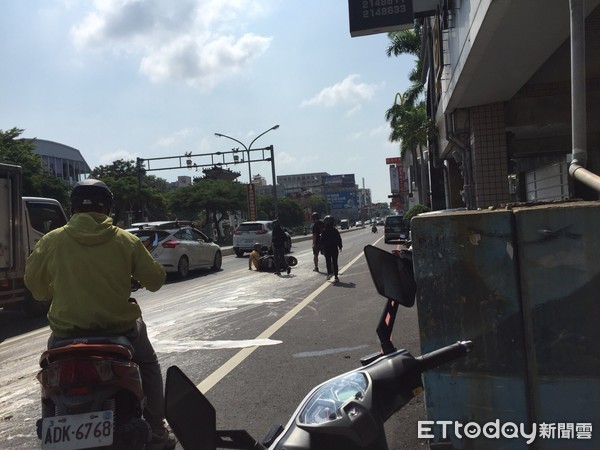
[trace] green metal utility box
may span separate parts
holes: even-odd
[[[567,202],[508,208],[500,210],[435,212],[417,216],[412,221],[413,254],[422,352],[427,352],[459,340],[470,339],[476,346],[469,357],[425,374],[425,397],[428,422],[423,435],[429,437],[431,448],[482,449],[600,449],[600,202]]]

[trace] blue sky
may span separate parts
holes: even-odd
[[[249,144],[259,134],[277,124],[281,127],[264,135],[253,144],[253,148],[274,145],[277,175],[324,171],[333,174],[355,173],[358,185],[372,189],[373,201],[388,201],[390,186],[385,157],[399,156],[399,145],[388,142],[390,128],[384,117],[397,92],[403,92],[409,84],[407,77],[414,64],[413,56],[387,57],[388,37],[384,34],[350,38],[347,0],[4,0],[0,17],[0,129],[24,128],[23,136],[56,141],[78,149],[92,168],[119,159],[152,158],[227,151],[238,145],[229,139],[215,137],[215,131]],[[203,175],[186,169],[151,172],[172,182],[179,175]],[[252,163],[252,174],[263,174],[271,184],[271,165],[267,162]],[[239,181],[248,182],[247,167],[238,165],[231,168],[242,173]]]

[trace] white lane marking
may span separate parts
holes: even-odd
[[[222,349],[243,348],[255,346],[276,345],[282,343],[282,341],[268,339],[253,339],[249,340],[219,340],[211,341],[195,340],[183,342],[175,340],[159,340],[154,345],[155,351],[159,352],[168,353],[175,352],[179,353],[191,350],[205,350]]]
[[[370,346],[364,344],[359,346],[353,347],[348,347],[327,349],[319,351],[303,352],[297,353],[292,356],[299,358],[307,357],[320,356],[341,353],[349,352],[357,350],[361,350]]]
[[[232,371],[256,350],[258,346],[244,348],[226,362],[196,386],[202,393],[206,393],[222,379]],[[256,339],[268,339],[308,305],[321,293],[328,287],[332,286],[331,282],[326,281],[291,310],[260,334]],[[339,271],[340,274],[344,273],[347,269],[363,256],[362,252]]]
[[[248,305],[254,305],[266,303],[280,303],[286,300],[282,298],[260,299],[254,299],[250,300],[246,299],[238,298],[235,299],[227,299],[221,302],[224,303],[237,304]]]

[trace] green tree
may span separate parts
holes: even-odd
[[[295,227],[303,225],[304,221],[304,213],[299,201],[291,198],[285,197],[280,200],[278,206],[278,215],[281,222],[284,226],[289,227]]]
[[[145,175],[144,179],[146,184],[157,191],[163,193],[168,193],[171,189],[168,181],[162,178],[152,175]]]
[[[0,130],[0,162],[21,166],[23,177],[22,193],[26,196],[35,196],[55,198],[65,207],[68,205],[70,186],[62,180],[43,172],[42,159],[40,156],[34,153],[35,145],[34,140],[26,139],[18,139],[24,130],[16,128],[6,131]]]
[[[257,220],[274,220],[274,198],[271,196],[262,195],[258,195],[256,199],[257,209]]]
[[[138,171],[135,162],[131,160],[121,160],[114,161],[111,165],[102,165],[94,168],[90,177],[104,181],[114,194],[113,205],[114,222],[118,223],[131,213],[138,220],[158,220],[167,218],[166,201],[166,194],[163,190],[163,185],[156,177],[147,175],[143,170],[139,180]],[[138,184],[141,179],[141,185]]]
[[[423,62],[420,57],[421,53],[422,29],[418,22],[415,22],[415,29],[404,30],[388,33],[389,45],[386,51],[387,57],[395,56],[399,56],[403,54],[410,54],[417,58],[415,66],[409,75],[409,81],[411,81],[411,85],[404,94],[406,101],[413,106],[424,91],[424,83],[422,79]]]
[[[293,198],[285,197],[278,200],[278,216],[274,218],[274,198],[270,196],[259,196],[257,199],[257,218],[260,220],[272,220],[278,217],[283,227],[290,228],[302,225],[304,222],[304,214],[303,209],[299,201]]]
[[[389,136],[390,142],[400,142],[402,156],[408,151],[413,152],[414,161],[416,164],[416,149],[427,145],[429,137],[434,131],[433,124],[427,115],[425,103],[422,101],[415,105],[410,103],[405,95],[401,95],[399,103],[396,103],[387,111],[385,116],[392,129]]]
[[[171,194],[170,201],[170,210],[180,219],[199,221],[207,234],[212,235],[211,228],[217,230],[218,241],[222,243],[223,239],[220,223],[227,218],[229,214],[246,208],[246,191],[245,186],[239,183],[225,180],[215,180],[202,178],[195,180],[193,185],[178,189]]]
[[[315,212],[319,213],[321,217],[325,216],[328,210],[328,205],[326,199],[322,195],[318,194],[311,194],[301,199],[301,204],[304,210],[310,212],[311,214]]]
[[[431,210],[430,208],[426,206],[421,204],[416,204],[418,205],[414,205],[403,215],[403,219],[410,222],[411,219],[417,215],[423,213],[430,212]]]
[[[404,158],[407,151],[411,152],[419,193],[424,193],[426,189],[422,181],[420,161],[424,158],[418,158],[418,152],[427,147],[430,138],[435,135],[435,126],[433,122],[427,115],[425,103],[421,98],[424,90],[424,84],[422,80],[423,63],[420,57],[422,32],[419,24],[415,23],[415,29],[388,33],[390,44],[386,51],[388,57],[404,54],[410,54],[417,57],[415,68],[410,72],[409,79],[412,85],[402,94],[397,94],[394,104],[385,114],[386,121],[390,122],[391,132],[389,138],[390,142],[400,142],[400,156]]]

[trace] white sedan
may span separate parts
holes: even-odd
[[[182,278],[188,277],[190,271],[196,269],[210,269],[215,271],[220,270],[222,263],[222,256],[220,248],[213,240],[200,231],[193,227],[191,222],[185,221],[170,221],[168,222],[151,222],[135,224],[128,231],[137,236],[144,244],[154,258],[162,265],[166,272],[176,273]]]

